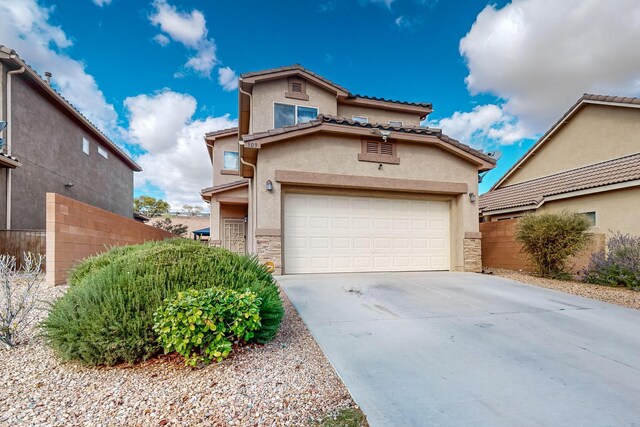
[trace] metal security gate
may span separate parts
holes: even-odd
[[[233,252],[241,254],[245,254],[246,250],[245,224],[244,219],[223,219],[223,247]]]

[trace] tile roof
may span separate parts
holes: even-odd
[[[309,74],[331,86],[332,86],[348,94],[348,98],[358,98],[377,101],[407,105],[432,109],[432,103],[415,102],[401,101],[356,94],[352,94],[349,90],[326,78],[310,70],[305,68],[299,64],[292,64],[294,65],[285,66],[259,71],[245,73],[241,74],[241,78],[248,78],[262,75],[295,70],[301,71]]]
[[[248,185],[249,179],[242,179],[228,183],[222,184],[216,186],[210,187],[205,188],[201,190],[201,194],[210,193],[215,194],[227,190],[237,188]]]
[[[12,165],[9,167],[13,167],[16,165],[20,165],[19,159],[14,156],[12,156],[0,151],[0,156],[2,161],[0,162],[5,164]]]
[[[415,106],[427,108],[432,109],[432,103],[419,102],[415,102],[395,100],[378,97],[356,94],[350,94],[349,98],[359,98],[369,100],[385,102],[390,103],[394,103],[398,104]]]
[[[221,135],[236,133],[238,132],[238,127],[233,127],[231,128],[227,128],[205,133],[205,137],[213,137]]]
[[[640,153],[630,155],[586,166],[499,188],[488,192],[480,196],[479,201],[480,210],[484,212],[539,204],[544,201],[545,197],[576,191],[636,180],[640,180]]]
[[[437,137],[444,142],[461,149],[492,164],[496,163],[495,159],[480,151],[474,149],[442,133],[442,130],[433,128],[416,126],[393,126],[388,124],[368,123],[363,123],[341,117],[319,114],[317,118],[308,122],[253,134],[244,135],[242,140],[247,141],[256,140],[281,134],[284,134],[304,129],[321,126],[323,124],[331,124],[372,129],[378,129],[404,133],[433,136]]]
[[[16,51],[6,46],[0,44],[0,52],[10,56],[14,56],[13,61],[18,60],[19,65],[23,64],[28,72],[41,86],[49,88],[55,99],[62,105],[67,107],[77,116],[83,121],[87,123],[90,129],[105,141],[107,145],[111,148],[135,171],[142,171],[142,169],[125,151],[112,141],[92,122],[85,116],[68,100],[59,92],[48,83],[28,64],[21,58]]]
[[[617,104],[640,105],[640,98],[632,97],[613,96],[584,93],[560,118],[560,119],[553,124],[518,160],[495,183],[492,188],[492,190],[498,187],[506,177],[510,175],[513,171],[521,165],[528,155],[537,149],[557,127],[561,125],[582,103],[601,102]]]

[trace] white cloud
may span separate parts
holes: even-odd
[[[153,4],[154,10],[149,19],[153,25],[157,26],[173,40],[182,44],[186,47],[196,51],[187,61],[184,68],[190,69],[205,77],[210,77],[211,72],[217,63],[215,40],[207,38],[208,32],[205,18],[202,12],[195,9],[190,12],[179,11],[176,7],[171,5],[165,0],[155,0]],[[153,40],[164,46],[170,41],[166,35],[158,35]],[[179,72],[175,76],[181,76],[185,73]]]
[[[91,75],[86,72],[84,63],[71,58],[63,51],[73,44],[61,28],[49,24],[49,15],[52,9],[39,6],[35,0],[0,0],[0,14],[3,18],[0,28],[0,37],[1,43],[13,49],[28,63],[41,74],[49,70],[53,75],[52,82],[55,87],[90,120],[107,133],[113,133],[116,127],[117,115],[112,104],[107,103],[104,95]]]
[[[395,0],[369,0],[371,3],[376,4],[381,4],[390,9]]]
[[[222,86],[225,91],[233,91],[237,89],[238,85],[238,77],[234,70],[229,67],[223,67],[218,70],[218,83]]]
[[[637,51],[640,38],[640,3],[636,0],[616,0],[615,4],[598,0],[514,0],[499,10],[494,4],[487,6],[478,16],[470,31],[460,42],[460,51],[467,63],[469,72],[466,82],[471,94],[490,93],[504,100],[504,112],[516,117],[536,134],[542,132],[585,92],[633,96],[640,95],[640,56]]]
[[[499,106],[491,104],[476,106],[471,112],[456,112],[449,117],[427,122],[428,126],[442,129],[444,133],[464,143],[477,148],[487,148],[492,145],[508,145],[527,137],[529,131],[514,117],[508,114]]]
[[[177,207],[186,204],[203,204],[199,194],[202,188],[211,185],[211,165],[203,139],[204,133],[235,126],[237,122],[229,118],[229,114],[219,117],[208,117],[202,120],[193,120],[192,117],[197,108],[197,102],[191,95],[174,92],[166,89],[153,95],[143,95],[127,98],[124,102],[128,112],[130,125],[129,130],[130,137],[149,152],[138,157],[138,163],[143,167],[144,171],[136,175],[136,187],[141,188],[147,185],[152,185],[161,189],[165,194],[165,198],[172,206]]]
[[[152,39],[155,41],[160,45],[164,47],[165,46],[170,43],[170,39],[166,36],[163,34],[158,34]]]
[[[110,4],[112,0],[93,0],[93,3],[101,7],[105,6]]]

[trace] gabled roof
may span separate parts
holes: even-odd
[[[328,124],[357,128],[375,130],[373,129],[395,132],[402,134],[409,134],[425,136],[432,136],[437,138],[445,143],[470,154],[492,165],[496,163],[495,159],[456,140],[442,133],[442,130],[428,127],[408,126],[393,126],[388,124],[368,123],[363,123],[341,117],[320,114],[315,120],[300,124],[253,134],[245,135],[242,138],[244,142],[261,140],[270,137],[285,134],[289,134],[293,137],[295,132]]]
[[[209,196],[242,187],[247,186],[249,181],[246,179],[242,179],[228,183],[222,184],[215,186],[206,188],[201,190],[201,196]]]
[[[640,153],[635,154],[582,167],[492,190],[480,196],[479,201],[480,210],[485,213],[498,210],[522,207],[521,210],[530,209],[535,209],[544,202],[547,197],[628,182],[640,180]]]
[[[6,46],[0,45],[0,59],[11,61],[18,67],[25,67],[25,73],[45,92],[50,95],[55,102],[70,113],[87,127],[97,138],[100,142],[110,149],[134,171],[142,171],[142,168],[119,147],[112,141],[94,124],[86,117],[73,105],[49,84],[29,65],[21,59],[17,53],[12,49]]]
[[[231,127],[233,128],[228,128],[215,131],[209,132],[205,134],[205,138],[209,139],[210,138],[215,138],[232,135],[238,133],[238,127]]]
[[[625,107],[640,108],[640,98],[615,96],[598,95],[586,93],[577,100],[547,132],[517,161],[491,188],[491,190],[498,188],[508,177],[525,163],[531,155],[541,147],[549,138],[553,134],[566,124],[567,120],[576,113],[584,106],[589,104]]]
[[[358,94],[354,94],[349,96],[349,98],[355,98],[391,103],[414,106],[422,107],[432,109],[432,103],[419,102],[415,102],[395,100],[389,99]]]
[[[310,76],[332,87],[339,92],[343,92],[346,96],[349,92],[347,89],[328,79],[303,67],[299,64],[294,64],[289,66],[284,66],[265,70],[245,73],[241,74],[240,78],[243,80],[251,80],[257,77],[266,77],[270,75],[279,75],[284,72],[293,71],[301,72]]]

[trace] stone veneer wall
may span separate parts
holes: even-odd
[[[173,234],[137,221],[55,193],[46,193],[46,281],[48,285],[58,285],[66,283],[67,271],[82,259],[105,251],[114,246],[122,246],[142,243],[149,241],[176,238]]]
[[[256,235],[256,250],[260,263],[264,263],[270,261],[274,263],[275,269],[273,273],[274,275],[278,275],[282,274],[282,251],[281,236],[269,235]]]
[[[464,271],[469,272],[482,272],[482,259],[481,238],[464,238],[463,248],[464,256]]]

